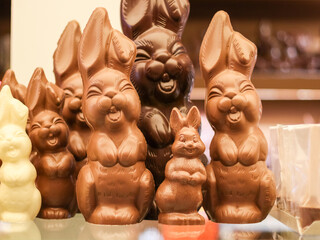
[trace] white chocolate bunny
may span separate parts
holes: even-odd
[[[0,158],[2,159],[3,163],[0,169],[0,179],[1,183],[0,188],[0,220],[10,222],[23,222],[34,219],[40,210],[41,202],[41,195],[35,185],[35,180],[37,175],[35,168],[29,160],[29,156],[31,152],[31,142],[25,130],[28,116],[28,108],[12,96],[9,86],[3,86],[0,95]]]

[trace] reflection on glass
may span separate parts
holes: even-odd
[[[32,221],[27,221],[29,222],[21,223],[12,223],[0,222],[0,239],[3,240],[32,240],[41,240],[41,235],[39,230],[36,224]]]
[[[85,221],[81,214],[77,214],[75,217],[67,219],[62,219],[56,220],[50,219],[44,219],[36,218],[35,221],[39,229],[41,234],[42,240],[55,240],[59,239],[64,240],[64,239],[69,240],[74,240],[78,239],[80,233],[83,228]]]
[[[169,239],[180,240],[187,240],[206,239],[211,240],[218,239],[219,235],[219,229],[218,224],[207,220],[205,225],[180,225],[167,225],[159,224],[159,229],[160,229],[165,240]]]
[[[105,239],[112,240],[134,240],[138,239],[139,234],[143,229],[143,224],[141,223],[129,225],[101,225],[93,224],[86,222],[79,236],[78,240],[107,240]]]

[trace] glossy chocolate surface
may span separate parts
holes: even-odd
[[[183,117],[177,108],[173,108],[170,118],[170,125],[175,134],[175,140],[172,147],[173,158],[167,162],[165,172],[165,179],[160,185],[157,191],[155,200],[160,212],[158,217],[159,223],[173,225],[199,225],[205,223],[204,219],[197,211],[202,203],[202,185],[206,180],[206,170],[203,164],[199,158],[205,149],[205,145],[201,140],[198,131],[197,131],[201,123],[200,111],[194,106],[190,110],[186,117]]]
[[[171,147],[174,140],[174,135],[170,127],[169,120],[172,109],[176,106],[185,116],[192,105],[189,95],[194,79],[194,70],[193,65],[182,43],[181,38],[189,13],[190,5],[187,0],[172,1],[166,0],[137,1],[129,0],[122,0],[121,5],[121,21],[124,34],[133,40],[137,47],[137,53],[130,79],[137,91],[141,100],[142,109],[138,125],[145,137],[148,145],[148,149],[146,163],[147,168],[151,171],[154,177],[157,189],[165,177],[165,168],[166,164],[172,157]],[[147,217],[151,219],[156,219],[158,215],[154,214]]]
[[[67,25],[62,34],[58,42],[56,50],[53,57],[54,61],[54,71],[57,85],[64,90],[65,96],[65,100],[62,115],[64,119],[67,123],[70,131],[68,150],[73,154],[77,164],[77,169],[76,171],[77,175],[81,168],[87,161],[87,153],[86,149],[90,138],[91,131],[85,121],[82,111],[82,104],[83,86],[81,76],[78,67],[78,48],[81,36],[81,32],[79,23],[75,21],[71,21]]]
[[[76,210],[75,179],[75,161],[73,156],[67,149],[69,133],[68,127],[66,123],[60,115],[63,107],[64,98],[64,94],[63,90],[48,81],[42,68],[37,68],[32,76],[27,89],[26,104],[29,108],[30,120],[30,125],[29,136],[38,153],[37,157],[32,161],[37,171],[36,187],[40,190],[42,198],[42,203],[40,212],[38,217],[50,219],[58,219],[71,217],[75,214]]]
[[[257,52],[254,44],[232,28],[228,14],[220,10],[214,16],[209,26],[202,43],[200,51],[200,63],[202,74],[206,82],[207,94],[205,105],[207,117],[215,132],[210,148],[211,163],[207,167],[207,180],[205,188],[204,208],[211,219],[218,222],[231,223],[250,223],[262,221],[267,216],[273,205],[276,197],[274,180],[271,171],[267,169],[265,162],[267,151],[267,141],[258,126],[262,110],[260,99],[250,79],[255,64]]]
[[[92,14],[87,24],[80,42],[78,60],[84,87],[83,104],[83,112],[86,120],[92,131],[88,146],[88,163],[80,170],[76,186],[78,205],[87,222],[98,224],[122,225],[138,223],[144,218],[153,199],[154,193],[154,182],[151,172],[144,166],[147,152],[147,145],[143,135],[137,126],[140,113],[140,104],[139,97],[129,78],[136,53],[136,48],[133,42],[118,31],[113,29],[110,23],[107,11],[103,8],[96,8]]]

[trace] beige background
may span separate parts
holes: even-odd
[[[11,31],[11,55],[10,66],[15,71],[17,79],[20,83],[27,85],[35,68],[40,67],[44,68],[48,80],[54,82],[53,65],[53,61],[52,57],[57,45],[59,38],[67,23],[74,19],[79,22],[82,30],[82,32],[93,10],[98,6],[105,7],[108,11],[110,20],[114,28],[121,29],[120,20],[120,0],[12,0]]]

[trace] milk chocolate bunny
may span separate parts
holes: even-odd
[[[267,169],[265,162],[267,151],[267,141],[258,126],[261,115],[261,101],[250,79],[255,64],[257,51],[255,45],[239,33],[233,30],[227,13],[219,11],[214,16],[209,26],[202,43],[200,51],[200,63],[202,74],[205,80],[207,89],[205,107],[208,120],[215,131],[210,147],[211,162],[207,167],[206,197],[204,199],[204,208],[211,219],[218,222],[233,223],[248,223],[259,222],[267,216],[275,201],[275,184],[271,171]]]
[[[38,216],[42,218],[56,219],[72,217],[75,213],[76,209],[75,182],[75,161],[73,155],[67,150],[69,130],[67,124],[60,115],[63,106],[64,96],[63,90],[53,84],[48,82],[42,68],[37,68],[32,76],[27,89],[26,101],[30,114],[30,127],[29,136],[39,155],[33,162],[36,168],[38,176],[36,182],[36,184],[41,193],[42,199],[42,204],[40,212]]]
[[[152,0],[148,1],[144,0],[122,0],[121,5],[121,17],[122,27],[124,34],[133,40],[137,47],[137,54],[131,75],[131,80],[137,91],[141,100],[142,110],[138,125],[147,140],[148,148],[146,166],[153,174],[157,188],[165,177],[165,166],[168,160],[172,157],[171,146],[174,140],[174,136],[169,125],[169,119],[172,109],[176,106],[185,116],[192,105],[189,96],[193,83],[194,75],[194,70],[193,65],[182,43],[181,38],[189,13],[190,6],[188,0]]]
[[[165,176],[165,180],[162,182],[157,191],[155,200],[160,212],[158,217],[159,223],[177,225],[196,225],[205,224],[204,219],[197,211],[202,202],[202,185],[206,180],[206,170],[203,164],[199,158],[205,149],[205,145],[201,140],[198,131],[197,131],[201,123],[200,111],[194,106],[190,110],[187,117],[183,117],[177,108],[173,108],[170,118],[170,125],[175,133],[175,140],[172,147],[173,158],[166,163]]]
[[[147,212],[154,195],[154,183],[152,175],[145,167],[145,161],[147,149],[146,141],[137,126],[140,113],[140,103],[138,95],[129,79],[130,73],[136,52],[134,43],[111,26],[107,12],[104,8],[96,8],[92,14],[87,24],[80,42],[78,60],[84,87],[83,104],[83,112],[86,120],[92,131],[88,146],[88,162],[80,171],[76,185],[78,205],[87,222],[99,224],[114,224],[119,225],[136,223],[141,221]]]
[[[86,149],[91,132],[85,121],[82,111],[82,104],[83,86],[81,76],[78,67],[78,61],[77,57],[79,44],[81,36],[81,32],[79,24],[75,21],[70,21],[64,30],[59,40],[57,48],[54,54],[54,71],[57,85],[63,89],[65,94],[65,100],[62,115],[69,127],[70,133],[68,149],[74,156],[77,163],[77,168],[76,173],[78,173],[81,168],[87,161],[87,154]]]

